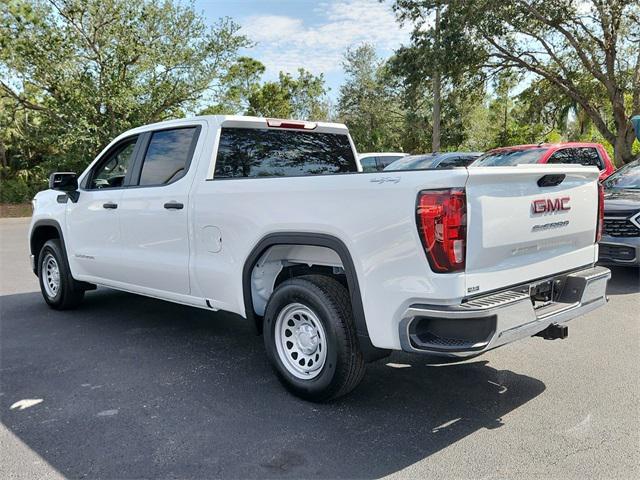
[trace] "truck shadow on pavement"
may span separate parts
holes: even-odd
[[[504,416],[544,392],[542,381],[505,370],[496,370],[480,359],[438,367],[427,366],[423,357],[398,354],[370,365],[363,383],[350,395],[333,403],[320,405],[300,401],[282,389],[266,361],[262,341],[247,322],[231,314],[217,314],[101,288],[88,294],[82,308],[68,313],[48,310],[38,293],[11,295],[0,298],[1,337],[0,342],[0,403],[2,423],[24,443],[66,477],[111,478],[211,478],[372,478],[392,473],[416,463],[479,430],[500,428]]]
[[[609,295],[616,295],[637,294],[640,290],[640,268],[608,266],[611,271],[612,277],[608,284],[607,293]]]

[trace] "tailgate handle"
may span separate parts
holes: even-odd
[[[164,208],[167,209],[173,209],[178,210],[183,209],[184,205],[181,203],[173,201],[172,201],[164,204]]]
[[[538,179],[537,183],[539,187],[545,187],[556,186],[562,183],[566,176],[565,174],[548,174]]]

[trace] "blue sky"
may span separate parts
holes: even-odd
[[[267,68],[264,79],[269,80],[277,77],[279,71],[295,73],[299,66],[317,74],[323,73],[331,91],[329,96],[335,100],[340,85],[344,79],[341,63],[345,49],[367,42],[373,44],[381,57],[388,57],[395,48],[408,41],[409,30],[398,25],[393,14],[389,0],[382,4],[375,0],[195,0],[195,9],[203,13],[209,22],[214,23],[219,17],[230,16],[242,26],[242,33],[255,42],[256,46],[242,53],[260,60]]]

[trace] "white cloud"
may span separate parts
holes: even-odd
[[[279,15],[257,15],[244,19],[242,32],[258,44],[255,49],[257,58],[266,65],[268,76],[273,78],[280,71],[295,72],[297,68],[302,67],[316,74],[341,71],[342,58],[346,49],[366,42],[372,44],[381,54],[388,54],[409,38],[409,28],[400,28],[389,5],[375,0],[336,0],[318,3],[312,8],[318,20],[314,25],[306,24],[301,19]]]

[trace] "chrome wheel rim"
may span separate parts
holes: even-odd
[[[327,342],[324,328],[316,314],[308,307],[299,303],[293,303],[284,307],[280,312],[276,320],[275,329],[275,337],[277,353],[282,363],[289,373],[300,379],[312,379],[319,375],[326,361],[327,349]]]
[[[58,263],[54,256],[48,252],[43,260],[42,264],[43,286],[48,297],[53,298],[56,296],[60,288],[60,273]]]

